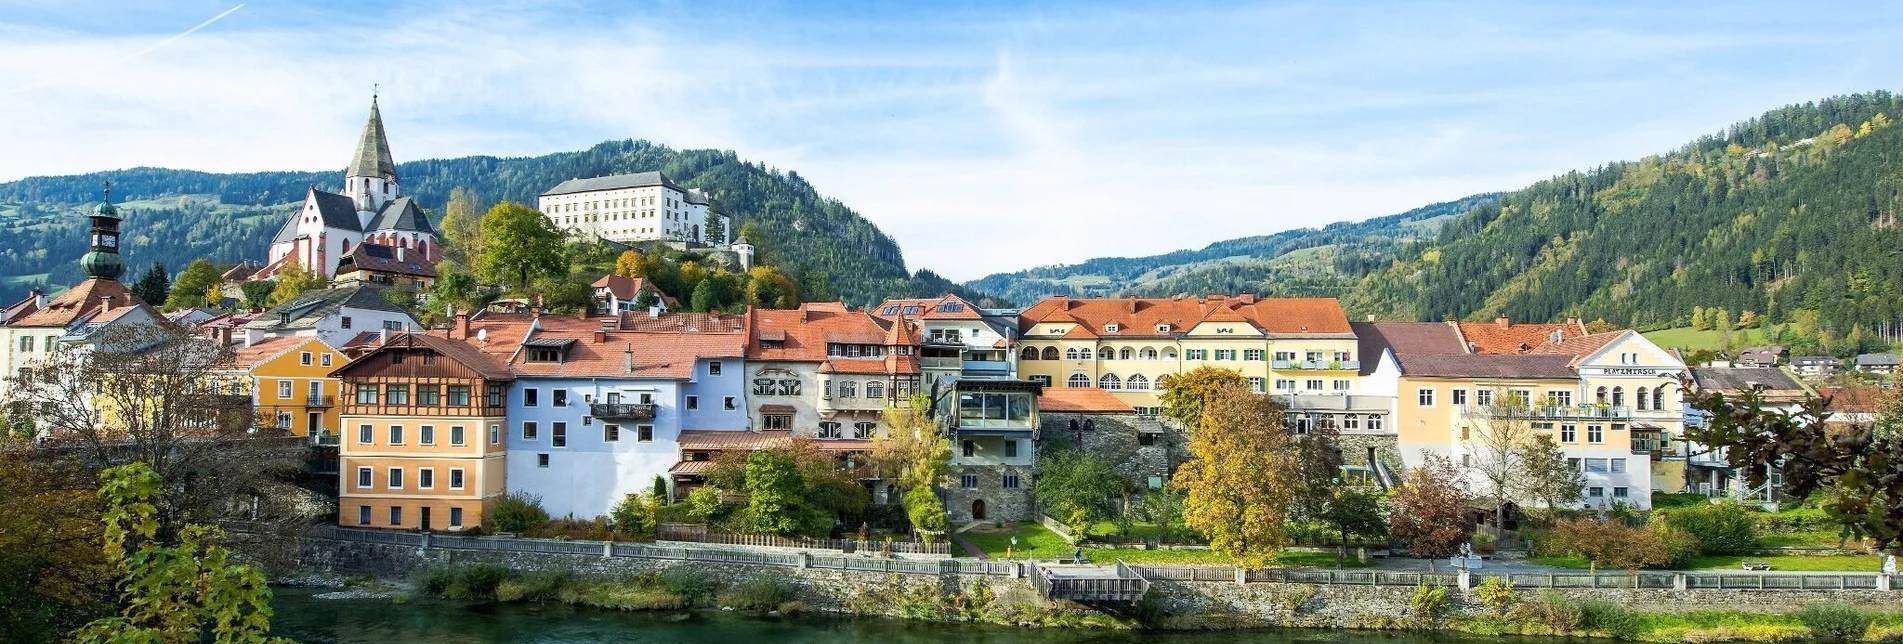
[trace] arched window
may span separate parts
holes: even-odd
[[[1086,388],[1090,387],[1091,381],[1087,375],[1080,373],[1074,373],[1067,379],[1067,386],[1071,388]]]
[[[1039,353],[1036,347],[1025,346],[1021,351],[1020,356],[1021,360],[1039,360]]]
[[[1661,386],[1653,391],[1653,409],[1661,411],[1666,410],[1666,386]]]
[[[1148,379],[1143,374],[1134,374],[1127,379],[1126,384],[1126,389],[1142,391],[1151,389]]]
[[[1064,358],[1067,360],[1074,360],[1078,359],[1077,347],[1067,347],[1064,352]]]
[[[1162,350],[1162,359],[1167,360],[1176,360],[1178,355],[1176,349],[1168,347]]]
[[[1120,390],[1122,386],[1120,379],[1115,374],[1105,373],[1099,379],[1099,387],[1108,390]]]
[[[1639,387],[1636,393],[1636,405],[1638,410],[1643,411],[1648,410],[1648,389],[1644,387]]]
[[[1603,404],[1607,403],[1607,388],[1602,386],[1596,389],[1595,403],[1599,404]]]
[[[1055,347],[1045,347],[1041,353],[1043,360],[1059,360],[1059,350]]]
[[[1068,421],[1068,429],[1071,431],[1080,431],[1080,424],[1078,419],[1073,418]]]
[[[1115,360],[1115,352],[1112,348],[1104,347],[1097,350],[1097,357],[1101,360]]]
[[[1158,353],[1156,349],[1152,347],[1144,347],[1140,353],[1140,359],[1153,361],[1158,359]]]
[[[857,397],[857,383],[850,381],[845,381],[840,383],[839,387],[840,391],[841,398],[853,398]]]
[[[1625,397],[1623,387],[1614,386],[1612,390],[1612,397],[1611,404],[1614,406],[1623,406],[1625,403]]]
[[[1129,347],[1123,347],[1119,352],[1119,360],[1131,360],[1133,356],[1133,350]]]

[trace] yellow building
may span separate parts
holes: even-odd
[[[1112,392],[1143,414],[1155,414],[1160,407],[1156,394],[1158,379],[1207,365],[1240,372],[1256,391],[1286,396],[1284,402],[1316,396],[1346,396],[1358,393],[1360,358],[1355,336],[1337,301],[1331,298],[1259,298],[1246,294],[1234,297],[1214,295],[1204,298],[1048,298],[1025,310],[1019,318],[1020,341],[1018,366],[1021,377],[1056,387],[1097,387]]]
[[[301,336],[285,336],[268,338],[234,352],[230,370],[245,380],[254,403],[258,426],[275,428],[297,436],[310,436],[316,443],[335,444],[341,427],[337,399],[340,383],[330,373],[350,361],[344,354],[315,337]]]
[[[506,392],[513,375],[500,363],[467,342],[419,333],[402,333],[333,373],[341,380],[342,425],[346,428],[340,447],[340,526],[434,530],[471,528],[481,525],[490,505],[505,489],[503,429],[506,422]]]

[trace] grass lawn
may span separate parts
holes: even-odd
[[[1665,348],[1676,347],[1687,350],[1706,349],[1717,350],[1721,343],[1720,332],[1714,330],[1698,331],[1686,326],[1643,333],[1644,337]],[[1733,349],[1766,344],[1765,335],[1762,329],[1753,328],[1733,331],[1732,345]]]
[[[1841,540],[1837,531],[1831,530],[1821,530],[1806,532],[1792,532],[1760,533],[1757,540],[1759,545],[1766,548],[1820,546],[1837,547]]]
[[[1686,568],[1690,570],[1746,572],[1741,567],[1741,561],[1763,561],[1771,564],[1773,571],[1838,572],[1877,572],[1880,568],[1879,556],[1873,555],[1840,555],[1818,556],[1786,555],[1747,555],[1743,556],[1696,556]],[[1585,569],[1589,567],[1584,559],[1577,557],[1528,557],[1528,562],[1555,567]]]
[[[1012,556],[1023,558],[1046,559],[1069,555],[1076,549],[1054,532],[1035,522],[1020,522],[1003,530],[981,527],[959,533],[993,558],[1004,558],[1011,543],[1010,538],[1015,535],[1018,540]],[[1206,550],[1160,550],[1084,548],[1084,555],[1090,562],[1107,563],[1119,559],[1134,564],[1177,565],[1228,565],[1232,562],[1225,556]],[[1333,567],[1335,563],[1334,553],[1285,552],[1278,559],[1279,565],[1295,567]],[[1346,561],[1346,568],[1368,567],[1372,564],[1360,564],[1350,555]]]

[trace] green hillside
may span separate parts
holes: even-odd
[[[822,275],[835,291],[854,303],[866,303],[893,296],[932,296],[954,291],[976,296],[927,271],[909,272],[897,244],[873,224],[835,199],[825,197],[796,173],[741,160],[730,150],[676,150],[642,141],[610,141],[583,151],[517,158],[476,157],[422,160],[398,165],[404,191],[432,210],[440,210],[452,189],[463,186],[487,201],[512,200],[533,206],[539,193],[565,179],[658,169],[686,187],[702,188],[714,194],[720,211],[735,218],[735,226],[755,222],[766,231],[762,259],[808,281]],[[288,204],[302,199],[308,185],[337,190],[343,171],[214,174],[187,170],[138,168],[80,175],[29,178],[0,184],[0,279],[18,283],[23,276],[44,274],[53,285],[69,285],[81,279],[75,261],[85,250],[84,210],[97,201],[102,182],[112,180],[115,198],[132,202],[125,251],[134,271],[156,260],[176,269],[199,257],[225,262],[261,260]]]

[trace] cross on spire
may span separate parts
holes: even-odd
[[[103,201],[110,203],[110,195],[111,183],[109,178],[104,180],[103,197]]]
[[[373,102],[378,98],[379,92],[380,83],[373,83]]]

